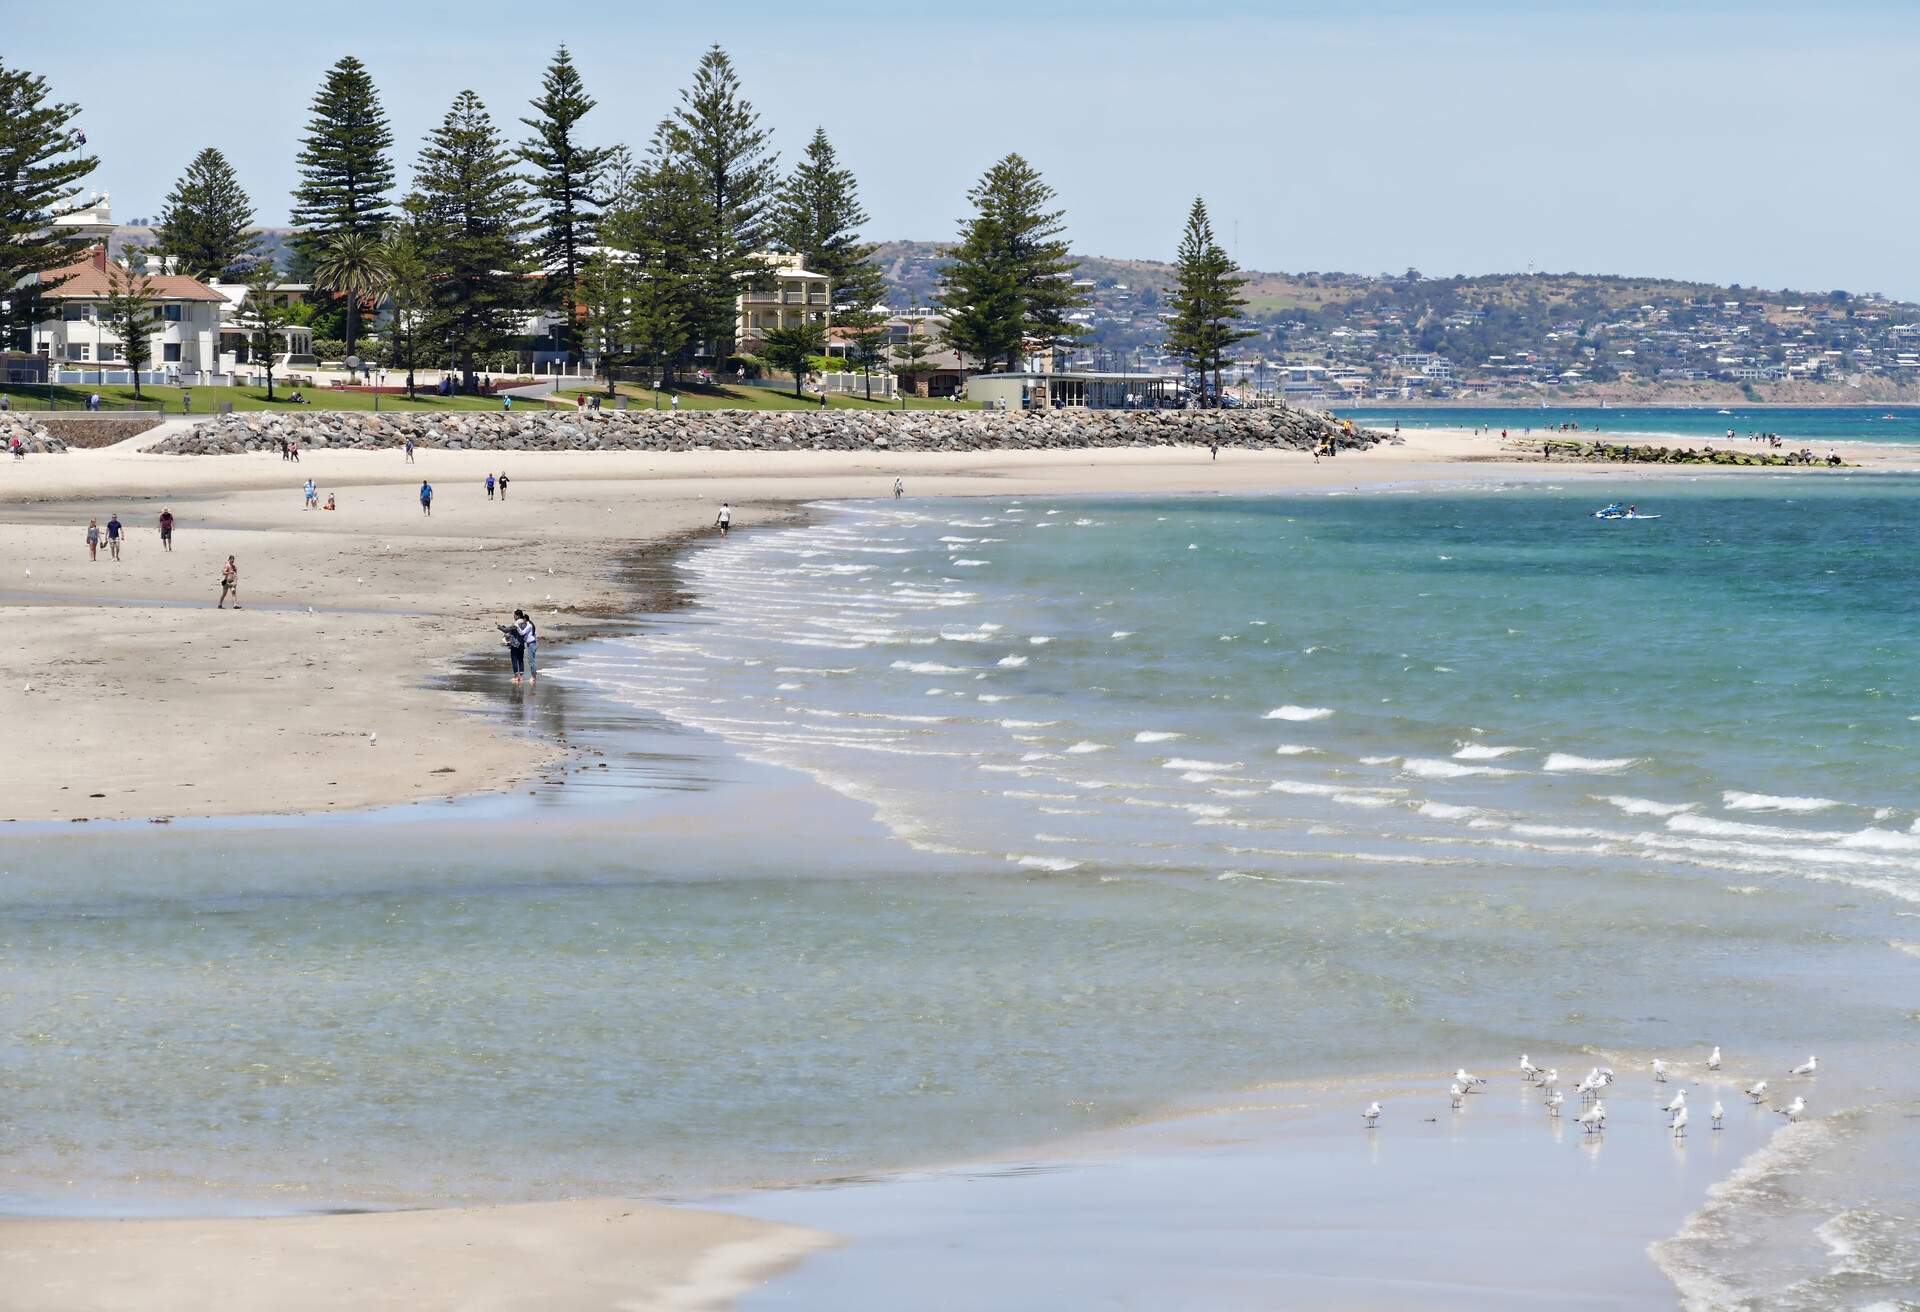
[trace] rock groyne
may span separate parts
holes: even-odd
[[[0,412],[0,447],[10,454],[17,438],[24,450],[30,453],[65,453],[69,444],[53,433],[39,419],[17,411]]]
[[[1325,444],[1356,450],[1390,439],[1384,433],[1348,427],[1322,413],[1286,407],[1240,410],[1174,411],[1061,410],[1016,413],[897,411],[633,411],[506,413],[237,413],[216,417],[144,449],[173,454],[229,454],[278,449],[283,438],[316,449],[377,449],[401,446],[410,439],[420,448],[529,451],[578,450],[682,451],[715,450],[973,451],[1193,445],[1310,450]]]

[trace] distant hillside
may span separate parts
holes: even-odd
[[[150,224],[124,224],[117,227],[109,241],[110,254],[117,259],[122,258],[127,250],[152,249],[157,243],[157,229]],[[261,239],[260,252],[273,259],[277,267],[286,269],[293,229],[287,227],[268,227],[255,230]]]

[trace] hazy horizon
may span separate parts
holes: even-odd
[[[1503,0],[1423,6],[1384,0],[1342,6],[1217,3],[1196,17],[1141,3],[980,5],[963,21],[909,20],[887,5],[821,2],[803,13],[743,0],[722,18],[591,4],[535,31],[499,0],[396,4],[358,32],[272,11],[231,37],[230,8],[187,2],[149,31],[150,9],[104,0],[78,40],[67,17],[41,7],[12,16],[7,64],[47,75],[57,98],[77,101],[99,166],[87,185],[112,194],[115,218],[153,217],[192,154],[211,144],[229,155],[265,226],[282,226],[310,101],[327,67],[349,52],[369,65],[392,123],[401,178],[458,90],[472,87],[512,141],[555,45],[567,42],[599,106],[583,125],[590,140],[642,145],[711,41],[725,46],[785,161],[822,125],[861,180],[873,240],[950,240],[977,175],[1010,149],[1026,154],[1057,189],[1075,251],[1115,259],[1170,259],[1190,199],[1204,195],[1222,236],[1248,269],[1379,274],[1414,267],[1431,277],[1562,270],[1820,292],[1841,288],[1920,300],[1920,246],[1909,218],[1920,188],[1906,164],[1920,91],[1908,74],[1920,49],[1920,20],[1909,6],[1846,0],[1822,8],[1706,0],[1677,15],[1644,3],[1558,5],[1550,12]]]

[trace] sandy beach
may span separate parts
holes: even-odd
[[[499,711],[511,692],[494,625],[525,605],[542,626],[545,657],[667,599],[632,567],[644,555],[707,536],[723,498],[739,530],[792,521],[814,500],[886,496],[899,476],[909,498],[1017,493],[1246,493],[1513,478],[1605,482],[1769,473],[1518,461],[1497,435],[1426,429],[1397,445],[1317,463],[1305,454],[1165,450],[870,457],[838,454],[514,454],[509,499],[488,501],[481,483],[504,462],[495,452],[310,452],[297,467],[270,456],[147,456],[127,446],[32,459],[0,468],[0,597],[20,646],[19,673],[0,687],[0,715],[13,730],[0,769],[0,819],[25,823],[347,811],[514,789],[563,764],[570,749]],[[949,1177],[885,1186],[837,1210],[811,1195],[726,1201],[745,1217],[621,1200],[272,1219],[17,1220],[0,1223],[0,1308],[388,1307],[719,1308],[839,1234],[885,1235],[885,1214],[923,1184],[935,1194],[911,1205],[955,1208],[956,1260],[975,1275],[1005,1255],[1006,1232],[986,1225]],[[1220,1306],[1266,1306],[1258,1283],[1234,1273],[1272,1227],[1307,1236],[1287,1262],[1317,1306],[1387,1307],[1417,1296],[1519,1305],[1551,1295],[1538,1262],[1510,1280],[1485,1272],[1487,1231],[1450,1261],[1388,1281],[1344,1283],[1336,1273],[1420,1218],[1398,1211],[1380,1236],[1360,1224],[1381,1198],[1429,1198],[1447,1189],[1463,1124],[1478,1126],[1500,1151],[1474,1165],[1482,1204],[1524,1190],[1585,1190],[1587,1220],[1641,1245],[1672,1231],[1711,1183],[1697,1158],[1736,1155],[1700,1133],[1691,1164],[1640,1106],[1616,1136],[1640,1145],[1605,1157],[1666,1171],[1657,1203],[1564,1128],[1550,1133],[1524,1096],[1475,1099],[1472,1121],[1414,1128],[1432,1142],[1348,1188],[1320,1230],[1270,1200],[1256,1232],[1217,1219]],[[1208,1197],[1253,1162],[1278,1172],[1311,1142],[1312,1168],[1334,1181],[1359,1136],[1344,1087],[1338,1101],[1281,1109],[1292,1137],[1214,1113],[1148,1144],[1107,1142],[1162,1199]],[[792,1306],[829,1306],[848,1289],[871,1299],[914,1273],[823,1264]],[[88,560],[83,530],[116,512],[129,529],[121,560]],[[1875,471],[1920,469],[1915,449],[1857,445],[1841,455]],[[1089,1167],[1035,1206],[1091,1207],[1103,1176]],[[230,553],[240,564],[242,610],[216,613],[218,569]],[[1642,1281],[1589,1298],[1587,1306],[1633,1306],[1659,1285]],[[1075,1271],[1025,1266],[1031,1289],[1072,1291]],[[450,686],[474,662],[492,659],[500,687]],[[162,552],[154,524],[162,508],[177,516],[174,551]],[[339,510],[304,510],[300,487],[310,477]],[[420,479],[434,484],[434,515],[420,513]],[[1528,1234],[1543,1246],[1560,1240],[1544,1218]],[[1758,1122],[1742,1122],[1740,1150],[1758,1143]]]

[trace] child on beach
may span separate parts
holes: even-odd
[[[336,510],[336,506],[335,495],[330,492],[323,509],[329,512]]]
[[[172,551],[172,539],[174,523],[174,517],[169,509],[164,509],[159,518],[159,529],[163,550],[168,552]]]

